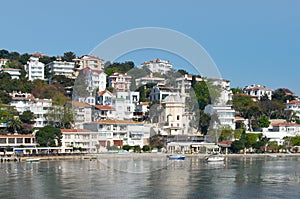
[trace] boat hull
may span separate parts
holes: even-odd
[[[185,160],[185,156],[175,156],[172,155],[168,156],[169,160]]]

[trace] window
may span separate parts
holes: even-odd
[[[17,138],[17,143],[23,143],[23,138]]]
[[[180,118],[179,114],[178,116],[177,114],[177,120],[181,119]]]
[[[1,144],[5,144],[6,142],[6,138],[0,138],[0,142]]]
[[[8,143],[15,143],[15,139],[13,138],[8,138]]]
[[[25,143],[31,143],[31,138],[25,138]]]

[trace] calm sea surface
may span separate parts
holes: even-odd
[[[103,158],[95,160],[49,161],[37,163],[0,163],[0,198],[38,198],[42,199],[47,198],[163,198],[228,198],[232,199],[239,198],[247,199],[258,198],[268,198],[272,199],[281,198],[300,198],[300,166],[298,157],[292,157],[272,158],[268,157],[250,158],[228,158],[224,164],[217,163],[209,164],[203,161],[203,159],[195,157],[188,157],[183,161],[171,161],[164,157],[157,158]]]

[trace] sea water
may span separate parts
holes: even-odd
[[[266,157],[258,157],[254,158],[244,157],[226,158],[225,162],[215,163],[207,163],[202,158],[196,157],[187,157],[182,161],[177,160],[173,161],[169,160],[165,157],[141,157],[101,158],[91,160],[40,161],[40,163],[12,162],[0,163],[0,198],[74,198],[188,198],[228,198],[232,199],[241,198],[245,199],[264,198],[274,199],[279,198],[299,198],[300,194],[300,166],[299,162],[300,158],[294,157],[280,157],[276,158]]]

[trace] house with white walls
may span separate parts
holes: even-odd
[[[266,95],[270,101],[272,98],[272,89],[265,87],[266,86],[257,85],[253,84],[255,85],[251,85],[244,88],[243,91],[246,94],[252,96],[257,97],[258,101],[259,100],[264,96]]]
[[[39,79],[43,80],[45,79],[44,74],[44,70],[45,64],[41,62],[39,62],[39,57],[35,56],[31,56],[27,62],[27,64],[25,64],[24,68],[27,73],[28,80],[31,81],[36,80],[34,79]]]
[[[172,67],[172,63],[171,65],[170,61],[162,60],[158,58],[157,59],[148,61],[141,64],[141,67],[145,67],[149,69],[152,73],[156,73],[165,74],[169,71],[171,71]]]

